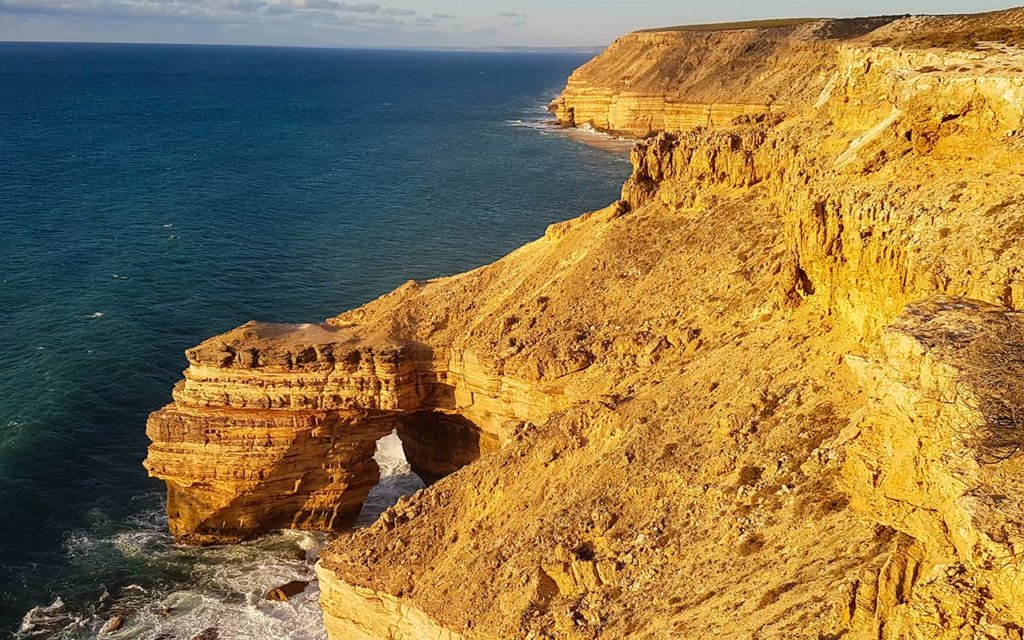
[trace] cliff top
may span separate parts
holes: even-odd
[[[831,27],[830,33],[841,34],[845,37],[854,37],[900,18],[902,16],[879,16],[860,18],[790,18],[681,25],[639,30],[634,33],[687,33],[743,31],[747,30],[764,31],[773,30],[785,32],[809,25]]]
[[[932,38],[943,32],[947,38],[937,38],[938,42],[953,42],[947,37],[957,33],[973,35],[980,40],[999,39],[1003,34],[1001,30],[1008,29],[1013,32],[1024,25],[1024,8],[1013,7],[1006,9],[977,14],[906,14],[851,18],[803,17],[681,25],[638,30],[633,34],[704,33],[739,31],[774,31],[780,33],[794,32],[798,27],[813,27],[817,35],[831,38],[846,39],[861,37],[874,30],[893,24],[893,32],[901,32],[924,28]]]

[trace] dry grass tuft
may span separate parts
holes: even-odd
[[[978,451],[979,461],[992,464],[1006,460],[1024,451],[1024,322],[1016,316],[1005,316],[986,324],[961,354],[962,384],[968,386],[974,407],[982,416],[982,423],[973,438],[974,448]]]

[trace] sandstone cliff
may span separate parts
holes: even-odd
[[[408,284],[375,302],[314,326],[247,325],[195,348],[173,404],[151,417],[149,471],[167,481],[172,529],[185,542],[235,540],[283,525],[343,531],[378,476],[371,445],[383,434],[397,428],[414,469],[435,484],[391,508],[372,527],[338,536],[318,566],[325,619],[333,640],[575,638],[1021,639],[1024,626],[1024,315],[1024,234],[1024,50],[1016,48],[1024,10],[976,16],[783,23],[739,30],[677,29],[629,35],[575,74],[555,110],[566,123],[651,135],[633,151],[634,171],[618,204],[551,227],[545,236],[491,265],[454,277]]]

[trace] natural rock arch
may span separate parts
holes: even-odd
[[[152,441],[145,465],[151,475],[167,482],[170,530],[180,542],[202,544],[240,541],[280,527],[334,531],[353,525],[370,491],[380,480],[379,468],[373,457],[377,440],[397,430],[411,468],[429,485],[499,446],[504,425],[531,419],[531,404],[517,405],[504,396],[504,383],[462,353],[389,340],[367,341],[349,329],[325,324],[286,325],[251,322],[188,351],[189,366],[174,392],[174,402],[150,415],[147,432]]]

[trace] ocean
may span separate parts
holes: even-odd
[[[546,225],[613,202],[630,166],[622,149],[587,143],[553,129],[543,108],[586,55],[333,50],[226,47],[0,43],[0,629],[21,638],[92,638],[111,616],[123,615],[127,623],[109,638],[189,639],[207,628],[217,628],[221,639],[323,638],[314,585],[290,603],[264,602],[262,593],[292,579],[309,578],[323,535],[284,531],[247,544],[200,549],[175,546],[166,533],[162,484],[145,477],[145,416],[167,402],[185,364],[183,350],[248,320],[315,322],[384,294],[404,281],[452,274],[487,263],[542,234]],[[377,451],[385,476],[361,518],[365,525],[398,497],[419,487],[392,438]]]

